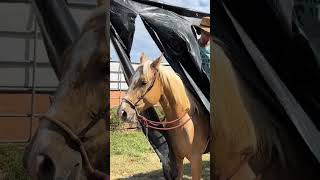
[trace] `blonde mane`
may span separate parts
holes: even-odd
[[[173,70],[166,67],[162,65],[160,65],[158,70],[159,72],[159,80],[164,89],[172,91],[171,92],[168,98],[172,99],[175,103],[176,104],[180,104],[178,105],[184,106],[183,109],[188,110],[190,110],[190,103],[189,98],[187,94],[187,92],[181,79]],[[151,68],[152,61],[148,60],[149,61],[144,62],[141,68],[142,68],[142,75],[145,80],[150,81],[151,81],[153,74],[149,72],[151,72]]]
[[[166,89],[170,89],[172,92],[170,98],[171,98],[178,104],[185,107],[183,108],[186,110],[190,110],[190,101],[183,83],[180,77],[172,70],[164,66],[160,65],[159,68],[159,79],[165,90]]]

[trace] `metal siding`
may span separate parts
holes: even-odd
[[[34,94],[31,93],[32,87],[34,48],[34,26],[35,20],[28,0],[22,0],[6,1],[0,0],[0,90],[0,143],[11,142],[29,142],[30,138],[35,131],[37,126],[37,116],[47,111],[49,104],[49,98],[48,94],[56,89],[58,81],[49,62],[44,44],[38,27],[36,46],[36,54],[35,89],[38,91],[33,91]],[[72,14],[80,27],[87,20],[97,0],[68,0],[69,3],[73,3],[70,9]],[[46,94],[37,94],[40,90]],[[22,92],[22,94],[17,94]]]

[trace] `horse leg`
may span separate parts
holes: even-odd
[[[176,161],[177,165],[178,174],[176,178],[176,180],[182,180],[183,178],[183,159],[185,158],[182,158],[176,157]]]
[[[202,175],[202,155],[200,154],[193,154],[190,161],[191,165],[192,180],[200,180]]]

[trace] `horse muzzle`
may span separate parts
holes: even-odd
[[[47,129],[39,129],[37,133],[33,138],[32,142],[28,146],[25,151],[24,158],[24,166],[33,180],[69,180],[73,179],[75,180],[86,179],[82,170],[82,159],[80,153],[74,149],[67,145],[65,138],[61,135],[54,131]]]
[[[129,122],[137,122],[136,115],[136,114],[135,110],[131,108],[131,106],[124,102],[122,102],[118,109],[117,113],[118,115],[118,117],[120,117],[122,121]]]

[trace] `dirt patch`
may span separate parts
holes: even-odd
[[[151,180],[155,179],[159,180],[163,180],[165,179],[163,175],[161,164],[158,157],[155,153],[147,153],[142,157],[138,157],[123,155],[115,155],[111,156],[111,160],[110,164],[111,170],[111,179],[114,180],[126,179],[135,180]],[[209,162],[210,156],[206,153],[203,157],[203,180],[210,179],[210,168]],[[184,175],[183,179],[191,179],[191,167],[189,162],[186,158],[184,161]]]

